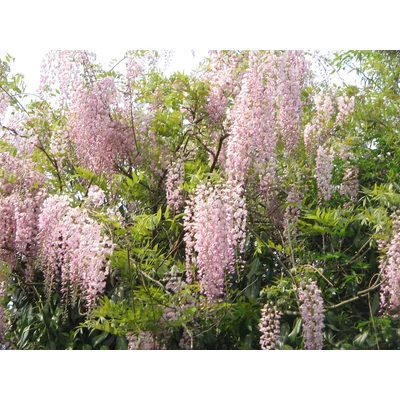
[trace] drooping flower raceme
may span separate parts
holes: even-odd
[[[4,308],[1,304],[2,299],[5,294],[5,283],[0,281],[0,350],[4,349],[6,345],[5,342],[5,329],[6,331],[5,323]]]
[[[29,282],[32,277],[34,264],[36,253],[36,240],[38,220],[41,205],[47,194],[44,188],[45,176],[36,169],[34,163],[28,158],[24,159],[22,154],[13,155],[6,151],[0,154],[0,255],[2,259],[8,263],[11,267],[15,267],[17,263],[23,261],[25,269],[25,277]]]
[[[39,265],[45,275],[45,279],[49,292],[60,281],[64,299],[75,303],[78,297],[82,297],[89,309],[95,304],[97,295],[103,293],[105,286],[105,280],[108,274],[109,261],[106,256],[111,254],[113,247],[111,242],[102,235],[102,226],[90,218],[85,209],[70,207],[67,198],[63,196],[52,196],[45,200],[39,220],[38,242],[40,250],[40,261]]]
[[[275,185],[275,169],[276,147],[280,138],[287,153],[293,152],[299,144],[301,136],[300,125],[302,114],[301,90],[304,84],[307,68],[303,52],[267,52],[251,51],[248,57],[248,67],[242,76],[240,84],[240,91],[236,97],[235,102],[230,114],[231,124],[226,153],[226,168],[229,181],[243,186],[248,173],[252,171],[253,176],[259,176],[261,192],[265,194]]]
[[[316,282],[311,279],[309,279],[307,283],[303,282],[301,286],[297,288],[300,304],[300,309],[303,327],[304,343],[305,349],[322,349],[323,345],[323,331],[324,327],[323,318],[324,320],[323,311],[323,301],[321,293],[317,286]]]
[[[222,185],[213,186],[209,183],[199,185],[194,196],[189,200],[185,210],[184,222],[186,249],[187,276],[189,283],[193,278],[193,265],[197,270],[197,274],[200,284],[201,292],[206,295],[208,301],[215,301],[225,293],[226,274],[233,274],[236,260],[236,250],[241,253],[244,249],[245,227],[247,213],[241,192]]]
[[[243,185],[247,174],[252,165],[256,165],[257,171],[264,175],[264,171],[273,163],[274,153],[278,137],[277,132],[275,113],[276,86],[272,77],[266,76],[273,65],[275,59],[270,53],[250,52],[249,57],[249,66],[243,76],[241,84],[241,89],[236,99],[231,115],[232,123],[230,135],[228,139],[226,167],[229,181],[239,185]]]
[[[381,251],[387,246],[387,251],[381,257],[379,266],[383,281],[381,286],[380,301],[381,309],[386,311],[394,315],[399,315],[400,309],[400,213],[398,212],[393,214],[393,233],[390,242],[381,244]]]
[[[0,350],[3,350],[5,346],[5,328],[4,311],[4,307],[2,306],[0,306]]]
[[[262,310],[260,322],[258,326],[261,333],[260,341],[261,349],[264,350],[275,350],[279,343],[280,327],[280,322],[281,312],[277,308],[277,307],[270,303],[264,305]]]
[[[9,104],[9,98],[6,93],[5,93],[2,91],[0,91],[0,122],[2,122],[2,119],[6,112],[7,108]]]
[[[316,112],[314,118],[305,126],[304,133],[304,140],[307,150],[314,152],[319,146],[323,146],[335,128],[348,122],[349,118],[354,111],[354,97],[342,96],[338,96],[333,93],[326,93],[322,94],[315,94],[313,98]]]
[[[18,199],[16,195],[12,195],[4,198],[0,197],[0,255],[1,259],[11,264],[14,262],[15,239],[16,227],[15,216],[14,212],[15,204],[14,198]]]
[[[40,210],[47,193],[43,191],[39,190],[36,194],[31,194],[23,198],[16,199],[14,206],[15,230],[15,242],[14,249],[23,259],[25,263],[25,275],[28,280],[33,279],[33,269],[37,254],[37,245],[38,223]]]
[[[331,196],[332,186],[331,181],[332,177],[333,163],[333,153],[327,151],[324,147],[320,146],[317,151],[316,166],[316,175],[320,199],[329,200]]]
[[[95,54],[91,52],[79,50],[64,50],[60,51],[51,51],[43,58],[41,68],[39,91],[44,98],[48,90],[53,87],[57,87],[60,93],[59,100],[60,107],[66,105],[71,99],[74,92],[78,86],[82,84],[84,80],[85,70],[89,69],[91,64],[95,62],[96,58]]]
[[[283,53],[281,56],[276,58],[277,64],[275,71],[277,78],[277,91],[278,121],[282,140],[285,146],[286,152],[290,154],[297,149],[301,138],[300,125],[302,117],[302,107],[301,92],[304,86],[306,77],[309,70],[309,65],[305,58],[304,53],[299,51],[289,51]]]
[[[171,208],[174,212],[178,212],[183,205],[182,190],[180,186],[184,181],[184,169],[183,162],[180,158],[176,161],[173,161],[170,165],[167,173],[166,182],[166,193],[167,203]]]
[[[82,166],[90,169],[99,175],[103,172],[110,173],[116,170],[116,165],[122,162],[130,160],[131,153],[134,146],[134,140],[131,129],[115,115],[121,112],[122,95],[118,92],[113,78],[107,76],[90,87],[80,86],[74,93],[70,107],[71,115],[68,122],[68,132],[67,137],[74,147],[78,159]]]
[[[338,109],[338,113],[335,122],[335,126],[344,123],[348,120],[350,115],[354,113],[355,105],[355,99],[354,97],[342,96],[338,96],[337,99]]]
[[[231,100],[230,97],[235,94],[237,87],[237,67],[239,63],[239,56],[233,51],[209,51],[210,69],[205,73],[204,78],[205,81],[210,83],[210,91],[208,99],[207,108],[210,120],[212,125],[217,124],[222,124],[227,115],[227,111]]]

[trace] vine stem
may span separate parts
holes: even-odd
[[[357,300],[362,297],[367,296],[368,296],[370,292],[374,290],[380,286],[386,281],[384,280],[368,288],[361,291],[357,292],[357,295],[349,299],[343,301],[337,304],[331,306],[327,306],[325,311],[328,310],[334,309],[346,304],[354,301]]]

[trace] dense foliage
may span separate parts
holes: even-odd
[[[327,58],[298,51],[213,51],[195,72],[166,75],[160,67],[162,59],[172,55],[153,51],[127,52],[121,61],[108,69],[97,63],[95,54],[84,51],[52,51],[43,60],[40,89],[34,97],[26,94],[22,75],[10,73],[11,56],[0,62],[0,342],[4,349],[398,349],[399,342],[400,283],[399,104],[400,53],[396,51],[352,51],[336,53]],[[359,86],[332,84],[329,74],[352,69],[360,78]],[[329,72],[327,76],[315,73],[317,65]]]

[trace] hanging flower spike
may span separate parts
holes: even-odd
[[[276,349],[279,345],[280,325],[280,320],[282,313],[271,303],[266,303],[262,309],[260,322],[258,326],[261,333],[260,341],[260,345],[262,350],[272,350]]]
[[[299,287],[297,289],[300,302],[300,309],[303,326],[304,342],[304,348],[310,350],[314,349],[319,350],[323,348],[323,331],[324,327],[323,318],[323,301],[320,290],[319,290],[315,281],[309,279],[308,283],[304,283]]]

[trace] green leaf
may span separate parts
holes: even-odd
[[[375,293],[374,297],[373,297],[371,309],[372,309],[372,314],[375,315],[379,308],[380,302],[380,295],[379,293]]]
[[[106,339],[109,334],[108,332],[102,332],[101,334],[93,338],[92,343],[94,348],[95,347],[96,347],[102,342]]]
[[[157,222],[160,223],[162,216],[162,211],[161,206],[158,210],[157,215]]]
[[[260,261],[259,258],[255,258],[250,265],[251,267],[249,273],[246,275],[247,279],[251,279],[251,277],[255,275],[260,265]]]
[[[164,215],[165,219],[167,220],[169,217],[170,210],[170,206],[168,205],[167,205]]]
[[[364,344],[369,335],[369,332],[367,331],[364,332],[356,336],[353,343],[354,343],[354,345],[361,347],[363,347]]]
[[[126,338],[123,336],[117,336],[116,341],[116,350],[127,350],[128,348],[128,344]]]
[[[296,338],[299,333],[301,329],[302,323],[302,319],[299,317],[300,318],[296,318],[296,319],[293,329],[287,337],[289,341],[289,342],[294,343]]]
[[[26,344],[27,340],[29,336],[30,330],[30,325],[26,327],[25,327],[23,331],[20,339],[18,343],[19,347],[24,348]]]

